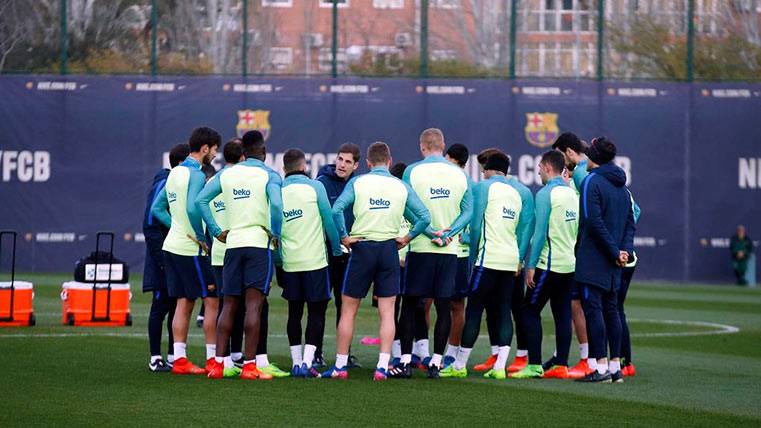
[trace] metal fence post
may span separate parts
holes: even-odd
[[[429,0],[421,0],[420,5],[421,9],[420,26],[420,70],[419,74],[421,78],[427,78],[429,73],[428,66],[428,36],[429,26],[428,22],[429,6]]]
[[[243,0],[242,17],[242,28],[243,32],[242,37],[242,73],[243,77],[247,77],[248,73],[247,68],[248,56],[247,58],[248,50],[248,0]]]
[[[597,29],[598,34],[597,47],[597,80],[601,82],[604,78],[604,36],[605,4],[605,0],[598,0],[598,6]]]
[[[61,75],[66,75],[68,72],[68,39],[67,16],[67,0],[60,0],[60,32],[59,36],[60,62],[59,71]]]
[[[510,49],[509,53],[510,57],[509,70],[509,79],[514,80],[516,76],[516,65],[517,25],[517,6],[518,0],[511,0],[510,19]]]
[[[687,27],[687,71],[686,78],[688,82],[692,82],[694,77],[693,71],[694,65],[694,29],[695,7],[694,0],[688,0],[687,20],[688,18]]]
[[[158,13],[157,0],[152,0],[151,9],[151,60],[150,58],[151,66],[151,75],[156,77],[157,73],[157,29]]]
[[[333,0],[332,9],[332,26],[331,61],[331,74],[333,78],[336,78],[338,73],[337,66],[338,35],[338,0]]]

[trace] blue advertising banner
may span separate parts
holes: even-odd
[[[728,242],[737,224],[746,224],[751,237],[761,232],[759,196],[761,189],[761,85],[540,81],[359,79],[248,79],[217,77],[74,77],[68,76],[0,76],[0,199],[0,229],[14,229],[20,232],[18,266],[19,270],[69,271],[78,258],[93,250],[96,231],[109,230],[117,233],[116,254],[139,273],[145,252],[141,226],[145,202],[154,174],[165,165],[168,148],[187,139],[194,126],[207,125],[219,130],[225,140],[255,128],[267,135],[268,164],[279,171],[284,150],[295,146],[307,152],[309,172],[314,175],[321,166],[334,160],[337,146],[350,141],[364,147],[377,140],[390,143],[395,161],[410,163],[419,159],[418,136],[425,127],[441,127],[448,143],[465,143],[473,155],[487,147],[499,147],[512,156],[511,172],[535,191],[541,186],[536,167],[539,156],[561,132],[572,131],[587,140],[600,135],[610,136],[620,148],[616,162],[627,172],[630,187],[643,212],[635,243],[640,261],[637,279],[729,282],[732,278]],[[478,166],[473,158],[467,167],[470,175],[478,180]]]

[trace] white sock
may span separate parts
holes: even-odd
[[[175,359],[173,354],[168,354],[167,356],[167,360],[169,363],[173,363]]]
[[[423,339],[415,342],[415,349],[414,353],[420,358],[423,359],[430,356],[429,349],[429,339]]]
[[[499,351],[499,346],[493,345],[491,347],[491,355],[497,355]]]
[[[389,362],[390,358],[390,354],[388,353],[380,353],[379,356],[378,362],[376,368],[381,369],[388,369]]]
[[[580,359],[584,360],[588,358],[589,356],[589,345],[588,343],[579,344]]]
[[[337,354],[336,357],[335,367],[340,369],[346,367],[348,363],[348,358],[349,356],[345,354]]]
[[[411,362],[411,354],[403,354],[400,359],[400,362],[403,364],[410,364]]]
[[[244,366],[250,364],[256,364],[256,360],[244,360]]]
[[[400,358],[401,356],[401,345],[400,340],[394,340],[392,344],[392,356],[395,358]]]
[[[499,349],[497,359],[493,367],[494,370],[503,370],[505,369],[510,350],[510,346],[500,346]]]
[[[230,354],[233,361],[241,360],[243,358],[243,354],[240,352],[235,352]]]
[[[267,354],[259,354],[261,355],[256,355],[256,364],[258,368],[264,368],[268,366],[269,364],[268,358]]]
[[[302,349],[301,345],[293,345],[295,346],[290,346],[291,357],[292,357],[293,366],[301,366],[303,362],[302,355]]]
[[[519,358],[523,358],[527,356],[528,355],[528,351],[523,349],[518,349],[516,352],[516,357]]]
[[[440,354],[435,354],[435,352],[431,358],[429,365],[431,366],[435,366],[440,368],[441,366],[442,355]]]
[[[557,350],[554,350],[553,353],[553,357],[555,357],[556,359],[557,355]]]
[[[459,346],[455,346],[451,345],[448,344],[446,349],[445,356],[450,357],[456,357]]]
[[[153,364],[157,361],[162,359],[162,356],[160,355],[155,355],[150,357],[150,363]]]
[[[313,361],[316,350],[316,346],[308,344],[304,346],[304,352],[303,363],[305,363],[306,364],[308,368],[312,366]]]
[[[223,363],[226,357],[220,357],[214,356],[216,357],[212,357],[214,358],[215,362],[222,363]]]
[[[234,367],[234,364],[232,359],[231,356],[227,356],[223,358],[224,369],[230,369]]]
[[[206,344],[206,359],[214,358],[216,355],[216,345],[214,344]]]
[[[459,347],[454,364],[454,368],[459,370],[465,368],[467,364],[469,357],[472,351],[472,348],[467,348]]]
[[[187,358],[186,351],[187,346],[186,343],[178,342],[173,343],[174,352],[173,356],[174,355],[176,359],[185,358]]]
[[[588,358],[587,361],[587,363],[590,369],[592,370],[596,370],[597,366],[596,359],[592,358]]]
[[[609,363],[609,370],[611,373],[615,373],[621,370],[620,361],[612,361],[612,359]]]
[[[607,369],[608,368],[606,364],[597,364],[597,372],[604,375]]]

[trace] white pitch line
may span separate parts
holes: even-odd
[[[669,332],[647,333],[633,333],[632,337],[681,337],[711,335],[730,334],[736,333],[740,331],[738,327],[730,325],[701,321],[664,320],[650,319],[629,319],[629,321],[645,323],[696,326],[714,328],[717,330],[690,332]],[[21,338],[55,338],[78,337],[109,337],[132,338],[143,339],[147,338],[147,333],[119,332],[85,332],[77,333],[73,332],[69,333],[22,333],[0,334],[0,339]],[[268,338],[287,338],[287,335],[279,334],[269,334]],[[200,333],[190,333],[188,337],[198,338],[205,337]],[[335,338],[335,335],[325,335],[324,338]],[[479,338],[487,338],[489,335],[480,335]],[[363,336],[361,333],[354,336],[359,337]]]

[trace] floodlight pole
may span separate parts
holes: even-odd
[[[332,0],[332,30],[331,53],[332,58],[331,63],[331,74],[332,78],[336,78],[338,73],[337,67],[338,33],[338,0]]]
[[[152,0],[151,7],[151,60],[150,58],[151,66],[151,75],[156,77],[157,73],[157,31],[158,11],[157,0]]]
[[[243,32],[242,39],[242,74],[244,78],[247,77],[247,64],[248,60],[247,56],[248,52],[248,0],[243,0],[242,17],[242,28]]]
[[[421,0],[420,5],[421,10],[420,21],[420,78],[427,78],[429,73],[429,62],[428,45],[429,17],[429,0]]]
[[[693,73],[694,59],[694,33],[695,4],[694,0],[688,0],[687,33],[687,71],[686,78],[688,82],[692,82],[694,77]]]
[[[518,0],[511,0],[510,13],[510,48],[509,53],[510,57],[509,62],[509,79],[514,80],[516,76],[516,69],[515,64],[516,60],[517,28],[517,4]]]
[[[601,82],[604,78],[604,31],[605,9],[605,0],[598,0],[597,34],[598,38],[597,43],[597,80]]]
[[[65,76],[68,72],[68,39],[67,16],[67,0],[60,0],[60,33],[59,38],[60,60],[60,74]]]

